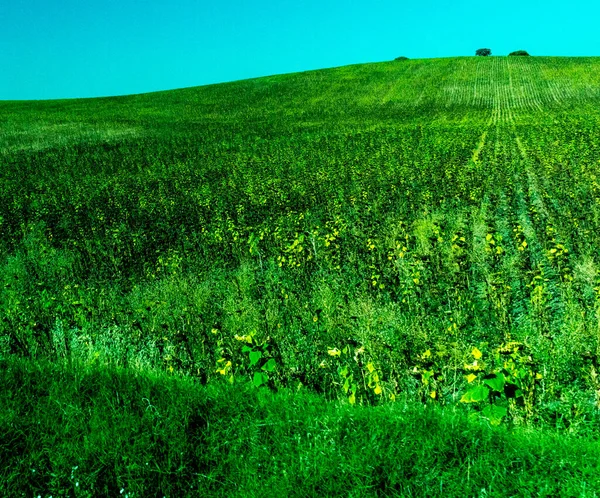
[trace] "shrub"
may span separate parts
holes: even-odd
[[[510,53],[509,56],[529,56],[528,52],[524,50],[518,50]]]
[[[396,61],[404,61],[409,60],[409,58],[404,56],[401,56],[394,59]]]
[[[478,56],[490,56],[492,52],[491,53],[491,49],[487,48],[479,48],[481,49],[477,49],[475,55]]]

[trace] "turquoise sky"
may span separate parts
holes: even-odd
[[[304,0],[199,0],[0,0],[0,99],[42,99],[118,95],[192,86],[273,74],[367,62],[389,60],[401,55],[413,58],[473,55],[476,48],[489,47],[496,56],[523,48],[535,55],[600,55],[600,38],[597,34],[600,6],[595,2],[526,1],[522,2],[446,2],[426,0],[407,5],[402,1]]]

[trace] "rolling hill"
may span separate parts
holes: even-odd
[[[107,493],[127,488],[143,494],[166,488],[167,470],[181,483],[193,478],[195,489],[227,495],[247,464],[256,471],[260,459],[272,487],[292,494],[299,484],[279,472],[305,472],[318,459],[325,469],[313,483],[312,492],[349,494],[341,482],[333,483],[336,453],[322,448],[369,448],[391,457],[404,449],[361,440],[373,431],[370,417],[383,427],[405,410],[416,435],[419,419],[427,419],[446,459],[431,446],[432,463],[420,449],[425,433],[412,440],[413,456],[428,473],[395,473],[383,463],[370,468],[366,456],[345,463],[348,469],[371,468],[353,482],[364,492],[444,494],[443,480],[459,495],[463,463],[474,458],[480,469],[466,495],[482,489],[491,478],[483,469],[492,466],[503,483],[489,493],[569,489],[574,493],[600,484],[597,459],[585,460],[598,434],[600,252],[600,58],[517,57],[469,57],[366,64],[148,94],[96,99],[0,102],[0,355],[5,368],[3,459],[20,444],[45,462],[39,480],[20,477],[24,469],[12,459],[9,483],[28,494],[70,486],[67,451],[57,461],[14,428],[20,414],[33,424],[30,397],[66,399],[42,405],[48,439],[64,416],[82,438],[123,421],[110,410],[128,410],[126,428],[148,438],[142,450],[124,439],[121,447],[137,464],[113,464],[119,449],[106,450],[106,462],[86,448],[87,483]],[[187,452],[177,472],[171,447],[155,419],[148,420],[148,406],[177,404],[182,431],[171,435],[184,452],[190,441],[209,453],[207,412],[213,424],[243,416],[225,402],[230,395],[255,419],[254,436],[272,419],[282,431],[267,437],[283,468],[268,459],[253,435],[244,440],[257,460],[223,467],[217,452],[198,466],[198,454]],[[310,449],[277,443],[293,436],[287,395],[304,422],[322,416],[335,435],[314,444],[325,457],[313,455]],[[490,452],[507,452],[517,439],[524,449],[523,466],[488,460]],[[483,440],[484,449],[450,450],[465,435]],[[139,469],[147,451],[155,451],[160,470]],[[539,457],[549,448],[569,463],[562,470],[556,459]],[[259,492],[260,478],[237,490],[241,494]],[[289,451],[307,455],[306,463],[286,460]],[[122,401],[111,401],[112,392],[127,392]],[[35,377],[48,387],[35,392]],[[563,440],[569,432],[588,438]],[[517,468],[525,474],[522,480],[511,477]],[[74,421],[92,413],[92,423]],[[569,461],[561,444],[573,447]],[[189,396],[191,406],[172,396]],[[182,496],[183,487],[164,492]]]

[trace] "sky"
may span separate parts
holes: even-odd
[[[597,2],[531,1],[511,2],[457,1],[323,0],[0,0],[0,100],[75,98],[131,94],[209,84],[261,76],[393,59],[399,56],[422,58],[473,55],[477,48],[491,48],[493,55],[504,55],[513,50],[524,49],[533,55],[600,55],[600,39],[597,35],[600,6]]]

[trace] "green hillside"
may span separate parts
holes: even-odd
[[[324,426],[376,419],[383,428],[406,412],[404,423],[417,427],[425,405],[437,417],[430,435],[448,455],[456,441],[502,437],[484,450],[510,454],[514,445],[523,444],[523,467],[488,458],[476,445],[455,460],[442,458],[435,445],[411,454],[429,474],[396,474],[369,466],[367,455],[347,463],[342,476],[364,471],[353,483],[358,493],[460,495],[465,461],[481,469],[463,495],[537,492],[589,495],[600,486],[598,461],[584,458],[599,434],[600,376],[600,58],[514,57],[471,57],[367,64],[141,95],[79,100],[0,102],[0,363],[6,371],[1,399],[0,454],[6,463],[5,482],[28,495],[74,487],[67,473],[75,454],[85,455],[88,491],[73,488],[65,495],[85,496],[131,489],[144,496],[160,492],[181,497],[187,488],[165,488],[168,479],[193,480],[196,492],[261,495],[260,479],[232,491],[248,461],[225,468],[216,454],[196,469],[193,452],[177,462],[167,437],[148,421],[137,427],[136,412],[145,420],[147,409],[132,386],[154,393],[158,406],[179,390],[195,402],[180,406],[175,426],[189,429],[195,410],[212,410],[230,422],[242,416],[225,403],[229,395],[259,408],[249,416],[258,430],[274,416],[284,428],[292,423],[285,399],[304,396],[298,418],[322,417],[310,407],[326,406]],[[263,463],[271,487],[289,495],[296,488],[291,476],[318,464],[334,470],[325,439],[312,450],[272,442],[295,437],[291,427],[269,440],[275,455],[296,450],[308,460]],[[142,451],[124,436],[122,447],[98,455],[86,445],[50,456],[57,443],[119,425],[112,410],[128,410],[127,429],[150,438]],[[367,431],[350,430],[330,440],[353,453],[360,447],[378,451]],[[38,411],[48,423],[31,440],[20,436],[33,421],[31,398],[57,399]],[[21,477],[30,461],[14,459],[15,444],[43,462],[37,478]],[[257,456],[258,439],[241,440],[224,431],[233,452]],[[332,476],[324,470],[310,492],[329,495]],[[149,446],[162,463],[154,474],[140,465]],[[182,428],[177,445],[201,444]],[[34,376],[51,380],[43,392],[34,390]],[[84,397],[76,388],[78,382],[95,384]],[[114,405],[112,391],[130,393]],[[121,451],[138,463],[116,462]],[[52,432],[71,425],[77,435]],[[206,395],[225,405],[203,405]],[[502,485],[485,488],[496,474]],[[562,439],[574,450],[565,454]]]

